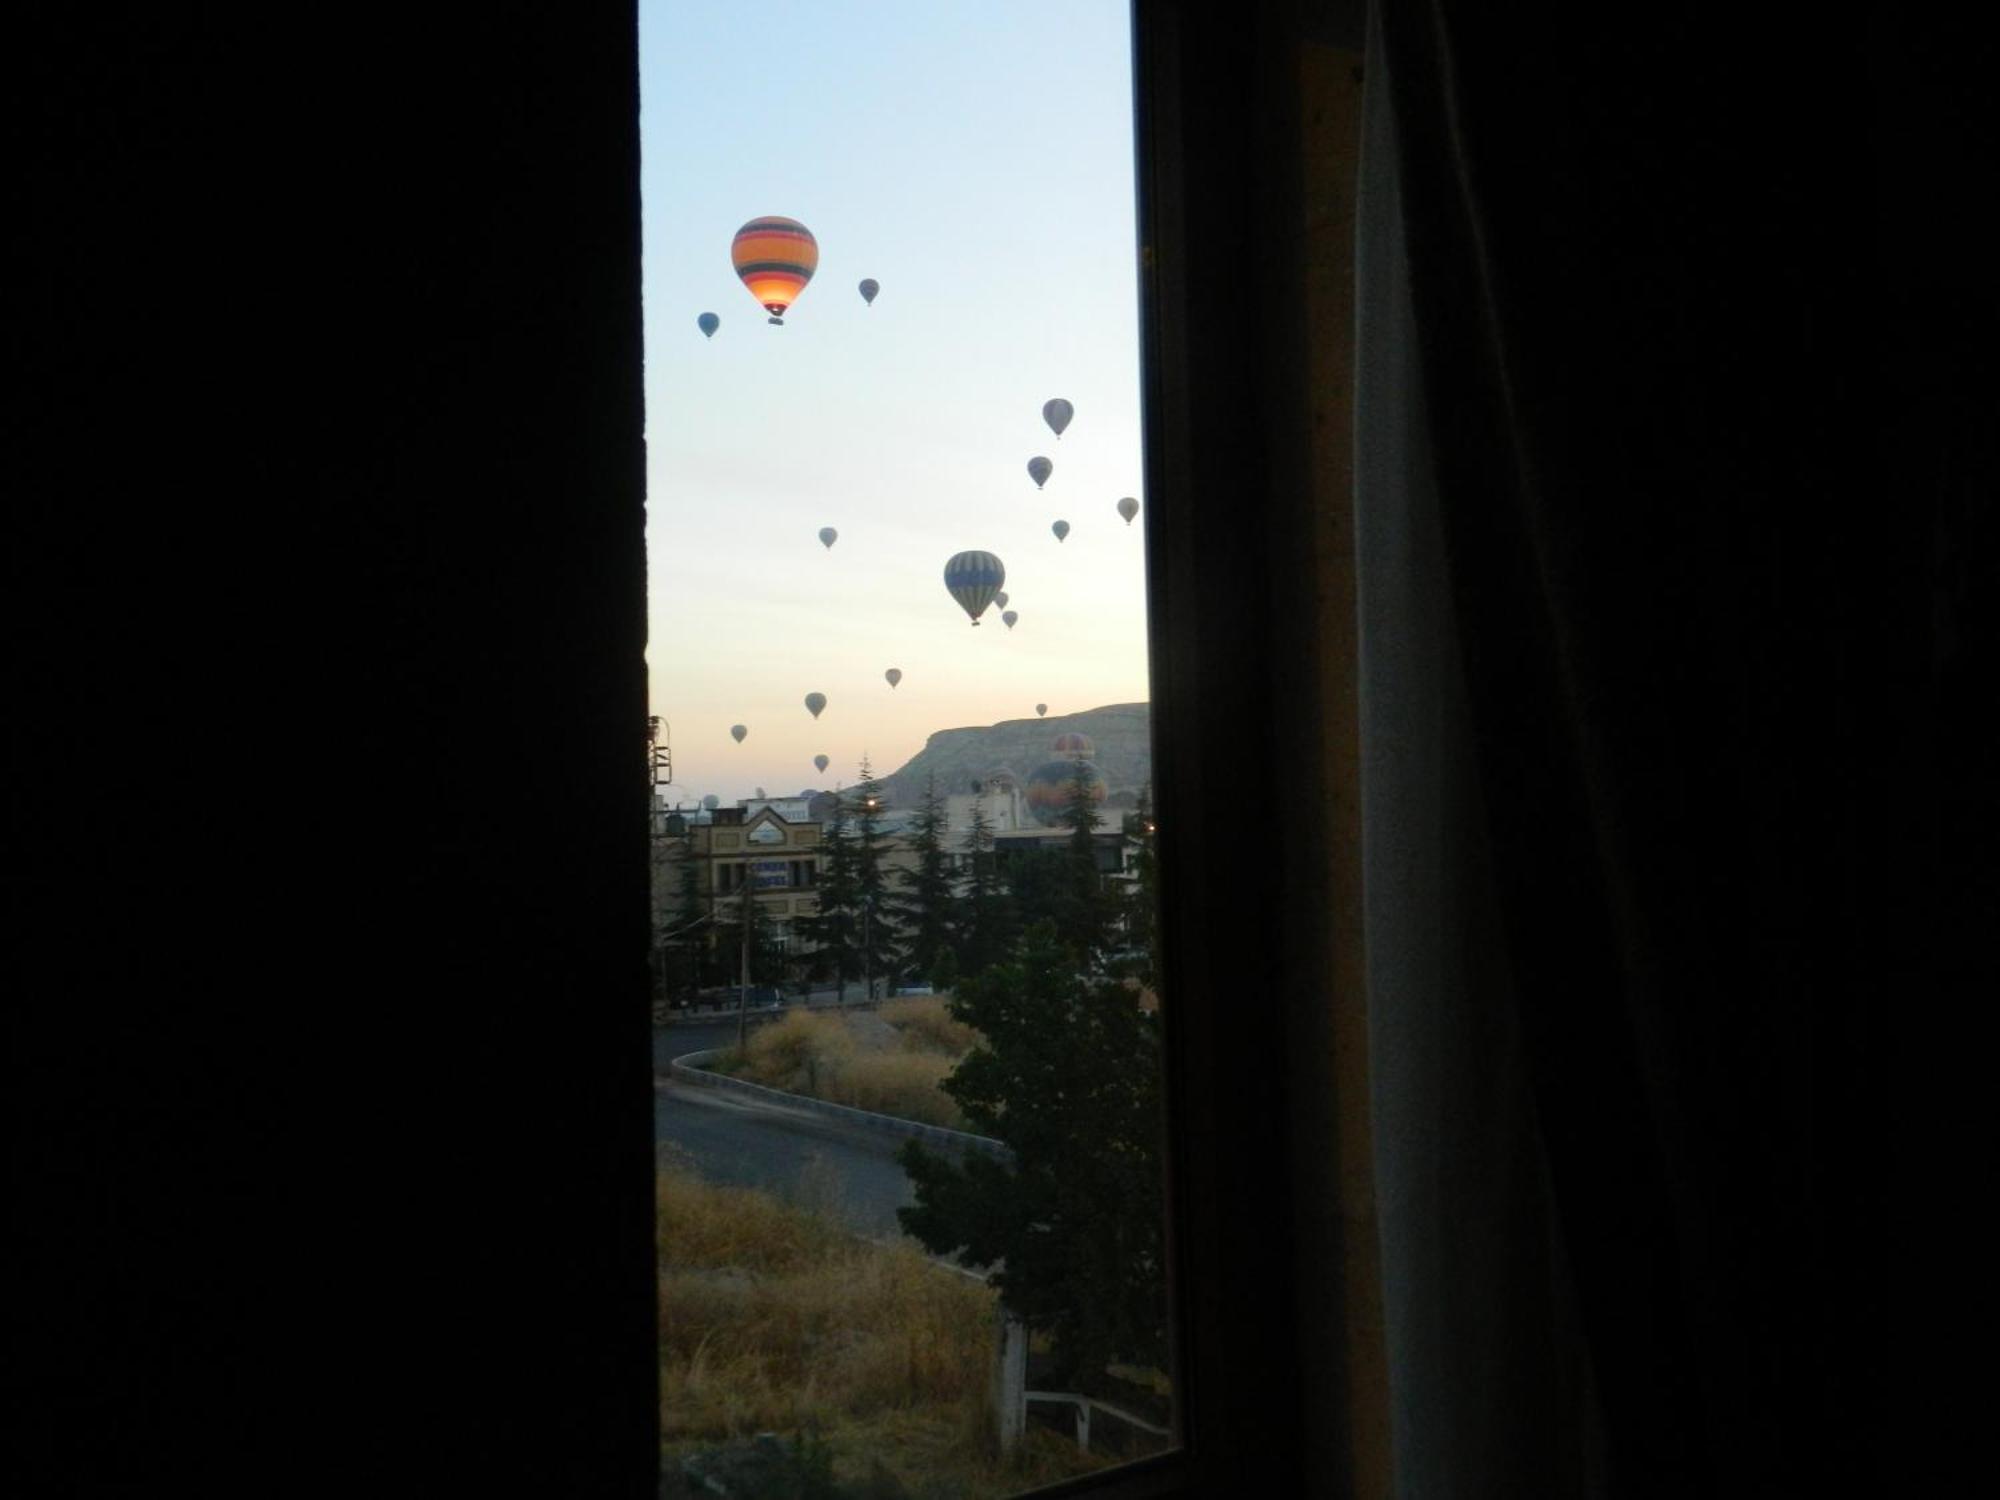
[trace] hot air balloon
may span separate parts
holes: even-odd
[[[1028,809],[1037,822],[1046,827],[1058,826],[1062,821],[1076,777],[1082,776],[1090,799],[1095,803],[1103,802],[1109,790],[1101,771],[1081,756],[1047,762],[1039,767],[1029,776],[1024,789]]]
[[[813,757],[813,763],[817,771],[823,774],[827,769],[830,762],[829,757],[824,754],[818,754]]]
[[[944,581],[949,593],[969,615],[973,626],[978,626],[980,614],[988,607],[1006,577],[1004,566],[998,556],[982,551],[967,551],[955,555],[945,564]]]
[[[1046,703],[1038,703],[1036,706],[1036,712],[1038,716],[1045,716],[1047,709]]]
[[[1056,753],[1066,755],[1075,755],[1087,758],[1094,754],[1094,744],[1088,736],[1074,732],[1066,732],[1055,739],[1052,747]]]
[[[804,289],[817,268],[819,252],[815,238],[801,222],[781,216],[767,216],[750,220],[736,234],[730,251],[734,269],[757,302],[771,315],[768,322],[781,326],[783,316]]]
[[[1073,418],[1074,410],[1072,405],[1067,399],[1055,398],[1045,403],[1042,409],[1043,418],[1059,439]]]
[[[993,602],[995,606],[1005,609],[1008,603],[1008,594],[1004,590],[996,592]]]
[[[838,534],[835,528],[829,526],[821,528],[818,533],[818,538],[826,548],[830,549],[837,539]]]
[[[804,698],[804,705],[816,720],[820,715],[826,705],[827,699],[823,693],[811,692]]]
[[[1065,540],[1070,530],[1069,524],[1064,520],[1057,520],[1052,525],[1052,531],[1059,543]]]
[[[1019,618],[1017,611],[1008,610],[1003,612],[1001,617],[1007,628],[1011,630]]]
[[[762,786],[757,786],[754,790],[754,797],[760,800],[766,799],[766,789]]]
[[[892,689],[896,688],[903,676],[900,669],[892,667],[885,671],[885,678]]]
[[[1043,486],[1052,473],[1052,462],[1044,456],[1037,456],[1030,459],[1026,466],[1038,489]]]
[[[858,289],[866,304],[871,305],[879,291],[879,284],[872,277],[860,281]]]
[[[1129,526],[1139,511],[1139,505],[1136,499],[1128,496],[1120,499],[1117,503],[1116,509]]]
[[[704,795],[701,804],[704,808],[712,811],[718,808],[720,804],[720,798],[715,794]]]
[[[736,742],[740,744],[747,737],[747,726],[740,724],[731,726],[730,733]]]
[[[703,312],[697,319],[698,326],[705,336],[711,338],[719,326],[719,318],[714,312]]]

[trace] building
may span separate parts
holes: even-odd
[[[655,816],[652,893],[657,972],[665,973],[669,954],[693,947],[712,953],[737,916],[733,909],[747,882],[773,937],[790,960],[807,949],[799,924],[816,913],[821,825],[804,816],[804,799],[783,799],[727,808],[662,811]],[[797,816],[789,818],[778,810],[782,805]]]

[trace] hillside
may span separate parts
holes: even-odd
[[[947,729],[932,734],[921,752],[883,779],[892,807],[910,807],[920,798],[927,776],[935,772],[941,790],[960,793],[999,768],[1010,769],[1022,782],[1040,765],[1055,757],[1051,746],[1058,735],[1069,732],[1087,735],[1097,746],[1093,760],[1107,781],[1111,806],[1129,806],[1150,777],[1150,719],[1148,703],[1107,705],[1078,713],[1002,721],[994,725]]]

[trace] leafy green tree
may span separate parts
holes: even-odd
[[[902,956],[906,969],[939,985],[941,963],[951,955],[953,921],[956,896],[945,839],[948,828],[947,808],[934,774],[927,779],[924,794],[909,825],[908,836],[915,863],[896,872],[895,889],[889,897],[891,914],[904,937]]]
[[[1160,1037],[1157,1016],[1141,1010],[1136,993],[1122,983],[1086,981],[1051,927],[1041,923],[1027,932],[1016,956],[958,984],[951,1012],[983,1036],[945,1084],[974,1129],[1011,1147],[1011,1163],[973,1152],[957,1160],[909,1142],[899,1156],[915,1187],[916,1205],[898,1210],[902,1227],[938,1255],[958,1254],[977,1267],[1005,1263],[993,1279],[1008,1309],[1051,1335],[1057,1362],[1048,1382],[1061,1389],[1103,1389],[1105,1366],[1115,1361],[1164,1368],[1167,1318],[1161,1161]]]

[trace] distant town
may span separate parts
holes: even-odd
[[[671,765],[656,725],[652,822],[655,1004],[672,1010],[736,997],[747,987],[764,1003],[826,987],[872,999],[901,989],[941,987],[1005,950],[1021,928],[1041,918],[1075,927],[1080,868],[1091,870],[1087,947],[1111,959],[1129,950],[1153,815],[1149,800],[1150,750],[1146,704],[1126,704],[1070,715],[938,732],[905,766],[878,778],[864,762],[845,786],[739,798],[727,806],[714,794],[688,799],[658,773]]]

